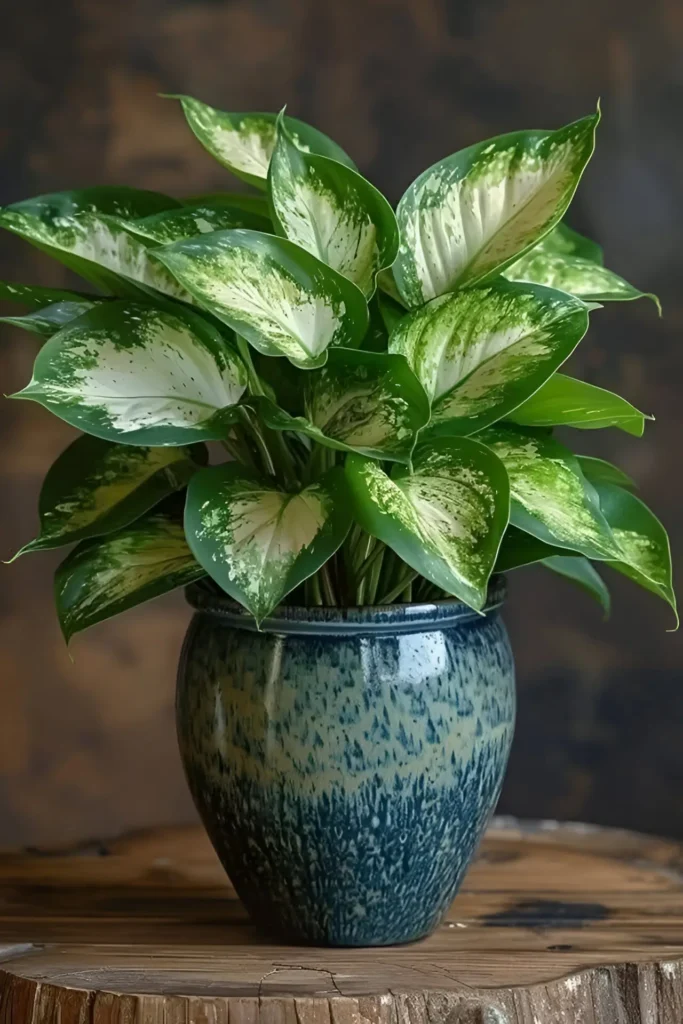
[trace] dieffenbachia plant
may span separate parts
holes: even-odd
[[[97,289],[74,292],[0,283],[0,297],[28,306],[26,314],[5,318],[43,339],[30,382],[16,397],[35,400],[82,432],[49,470],[40,498],[40,531],[19,553],[76,544],[57,571],[56,602],[66,638],[85,627],[181,585],[200,580],[239,601],[260,623],[282,602],[341,606],[457,598],[479,611],[485,607],[490,575],[535,562],[586,587],[607,607],[610,595],[594,564],[607,564],[675,606],[667,534],[617,467],[570,452],[553,428],[618,428],[640,437],[647,417],[624,398],[561,372],[589,327],[589,314],[604,302],[637,299],[643,294],[603,266],[602,251],[562,221],[593,150],[599,113],[558,130],[510,133],[468,148],[439,161],[411,183],[395,210],[338,145],[319,131],[287,115],[220,112],[190,97],[178,97],[192,131],[211,154],[255,191],[206,195],[183,201],[150,192],[104,187],[41,196],[0,210],[0,224],[59,260]]]

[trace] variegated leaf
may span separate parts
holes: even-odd
[[[398,230],[394,213],[386,199],[358,173],[338,161],[301,149],[283,119],[279,117],[277,140],[270,164],[268,182],[274,220],[281,233],[351,280],[368,297],[375,291],[377,273],[393,264],[398,248]]]
[[[510,524],[507,529],[503,538],[493,572],[502,573],[521,567],[540,562],[547,558],[559,555],[569,555],[569,557],[581,557],[555,545],[550,544]]]
[[[577,460],[572,453],[546,432],[520,427],[497,425],[482,432],[480,440],[491,447],[503,462],[509,475],[512,499],[511,523],[549,544],[578,551],[590,558],[602,560],[614,558],[618,551],[618,545],[601,510],[593,487],[585,480]]]
[[[538,389],[569,356],[585,333],[588,325],[588,312],[581,301],[564,293],[531,285],[517,285],[500,280],[492,284],[440,297],[400,320],[391,335],[389,351],[404,354],[433,402],[430,433],[469,435],[507,415]]]
[[[194,581],[206,575],[193,556],[185,539],[182,523],[171,515],[160,512],[152,512],[121,530],[101,538],[85,541],[77,546],[58,567],[55,578],[55,596],[60,623],[67,643],[74,634],[137,605]]]
[[[349,498],[343,471],[340,467],[331,470],[319,481],[296,493],[288,493],[267,482],[251,476],[239,464],[226,464],[201,470],[190,482],[185,515],[185,526],[189,545],[206,572],[231,596],[245,606],[259,623],[268,616],[287,594],[321,567],[343,542],[351,523]]]
[[[594,137],[599,118],[599,112],[554,132],[532,131],[508,134],[474,145],[438,162],[415,179],[399,203],[397,217],[402,241],[393,270],[401,295],[410,307],[418,306],[457,287],[472,284],[502,270],[538,242],[559,221],[569,204],[594,147]]]
[[[177,95],[167,97],[179,100],[190,128],[201,143],[214,158],[240,178],[258,187],[265,188],[269,164],[276,141],[276,129],[277,117],[276,113],[229,113],[214,108],[186,95]],[[351,167],[356,166],[339,146],[321,132],[309,125],[294,118],[286,117],[285,122],[300,148],[309,152],[322,154]]]
[[[125,221],[125,225],[131,232],[160,245],[168,244],[217,230],[243,228],[267,232],[271,231],[272,227],[268,217],[244,210],[227,202],[215,200],[195,205],[186,205],[181,208],[169,210],[136,220]]]
[[[645,297],[651,298],[659,309],[659,301],[655,295],[639,291],[618,275],[603,266],[602,250],[594,243],[573,231],[563,224],[559,224],[530,250],[506,269],[505,275],[509,280],[530,282],[562,290],[592,302],[627,301]]]
[[[23,284],[14,282],[0,281],[0,300],[14,302],[26,306],[31,310],[37,310],[47,306],[63,302],[95,301],[97,297],[84,293],[54,288]]]
[[[183,205],[190,206],[209,204],[228,205],[247,214],[257,215],[270,221],[270,207],[267,197],[262,194],[252,194],[222,191],[198,194],[180,200]]]
[[[21,549],[18,554],[51,548],[107,534],[127,526],[170,494],[184,487],[198,467],[195,455],[188,447],[167,447],[147,448],[116,444],[85,434],[72,443],[59,457],[47,473],[39,499],[40,535]]]
[[[255,400],[259,415],[268,426],[275,429],[302,432],[322,444],[336,449],[358,451],[370,457],[405,462],[409,460],[417,432],[429,420],[429,404],[423,389],[403,357],[371,352],[348,350],[332,350],[325,366],[315,373],[307,374],[304,384],[305,416],[293,416],[266,399]]]
[[[570,426],[582,429],[592,429],[616,427],[634,436],[642,436],[646,419],[652,418],[642,413],[620,396],[580,380],[556,373],[545,382],[542,387],[506,417],[513,423],[530,426]]]
[[[134,298],[146,297],[150,288],[179,299],[188,296],[166,270],[150,258],[145,244],[125,229],[123,222],[179,206],[176,200],[153,193],[123,188],[99,187],[76,191],[48,194],[8,206],[0,210],[0,225],[42,249],[97,286],[115,295]]]
[[[579,556],[563,554],[551,556],[542,560],[541,564],[546,568],[574,582],[596,599],[607,617],[610,613],[611,601],[609,590],[602,578],[589,560],[583,556]]]
[[[577,460],[583,474],[592,484],[605,483],[628,489],[636,488],[635,482],[620,468],[602,459],[588,456],[576,455]]]
[[[353,492],[356,517],[365,530],[388,545],[412,568],[439,587],[479,610],[485,606],[488,582],[509,517],[509,485],[504,467],[492,451],[472,438],[439,438],[429,445],[418,446],[413,457],[413,472],[400,467],[389,477],[377,462],[358,455],[348,456],[346,464],[347,475]]]
[[[33,399],[74,426],[96,436],[129,444],[176,445],[224,437],[248,382],[242,362],[208,321],[178,305],[175,312],[113,300],[93,309],[50,339],[38,354],[31,383],[14,397]]]
[[[666,530],[646,505],[631,493],[610,483],[598,482],[594,485],[597,491],[601,509],[612,530],[618,547],[619,557],[607,563],[629,578],[666,601],[674,611],[678,623],[675,594],[673,588],[670,546]]]
[[[360,290],[345,278],[290,241],[270,235],[244,230],[229,230],[208,234],[156,250],[155,254],[196,300],[267,356],[286,356],[296,365],[306,369],[324,365],[329,345],[356,347],[364,337],[368,322],[367,304]]]
[[[9,316],[0,318],[0,322],[15,326],[42,337],[50,337],[93,307],[98,303],[79,299],[78,301],[61,301],[47,307],[33,311],[23,316]]]

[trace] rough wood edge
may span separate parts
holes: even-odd
[[[0,1024],[153,1024],[366,1024],[580,1024],[680,1024],[683,1019],[683,959],[656,963],[628,963],[588,968],[546,983],[500,989],[468,988],[452,991],[431,990],[420,993],[391,990],[374,996],[291,997],[269,996],[242,997],[129,994],[112,991],[65,988],[0,972]]]

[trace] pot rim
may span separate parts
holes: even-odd
[[[250,631],[284,634],[389,634],[427,631],[447,628],[484,618],[498,609],[504,602],[507,591],[505,575],[497,574],[490,581],[486,604],[480,613],[455,598],[432,602],[350,607],[313,607],[281,605],[258,627],[251,613],[227,595],[223,597],[210,592],[199,581],[184,588],[186,599],[194,610],[220,619],[225,625]]]

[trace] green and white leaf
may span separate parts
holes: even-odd
[[[499,424],[482,432],[480,440],[491,447],[503,462],[509,475],[512,499],[511,518],[512,524],[549,544],[577,551],[590,558],[602,560],[614,558],[618,550],[618,545],[600,508],[595,490],[585,479],[575,456],[546,432]]]
[[[216,200],[191,206],[187,205],[180,208],[166,211],[136,220],[125,221],[125,225],[129,231],[159,245],[164,245],[218,230],[244,228],[267,232],[273,230],[269,217],[244,210],[228,203]]]
[[[185,539],[182,523],[168,514],[153,512],[117,532],[79,544],[58,567],[55,577],[55,595],[59,619],[65,639],[69,641],[74,634],[137,605],[194,581],[206,575],[194,558]]]
[[[509,420],[520,425],[537,426],[570,426],[581,429],[594,429],[616,427],[634,436],[642,436],[646,419],[653,418],[642,413],[623,398],[613,393],[580,380],[556,373],[545,382],[529,399],[507,416]]]
[[[403,357],[379,353],[349,350],[332,350],[325,366],[315,373],[307,374],[304,386],[305,416],[292,416],[267,399],[254,399],[261,418],[270,428],[301,432],[322,444],[339,450],[356,451],[374,458],[408,462],[414,445],[417,432],[429,420],[429,403],[422,387]]]
[[[619,549],[619,558],[609,562],[610,566],[667,602],[675,612],[678,626],[676,598],[673,588],[670,546],[666,530],[646,505],[630,492],[610,483],[595,483],[602,511],[611,528]]]
[[[216,160],[240,178],[257,187],[265,188],[269,164],[276,142],[277,115],[273,113],[230,113],[213,108],[187,95],[176,95],[167,97],[179,100],[190,128],[203,146]],[[329,157],[351,167],[356,166],[339,146],[317,129],[294,118],[286,117],[285,124],[301,149]]]
[[[398,250],[398,229],[394,212],[384,196],[357,172],[333,159],[303,150],[297,144],[283,119],[279,117],[277,140],[270,164],[268,181],[274,221],[282,234],[352,281],[368,297],[375,292],[377,272],[392,265]]]
[[[400,320],[391,335],[389,350],[405,356],[429,395],[432,405],[431,433],[470,434],[507,415],[538,389],[568,357],[586,332],[588,325],[588,311],[581,301],[564,293],[531,285],[518,285],[499,280],[492,284],[440,297]]]
[[[402,241],[393,271],[402,298],[413,308],[465,284],[471,285],[497,273],[521,256],[557,224],[569,205],[583,171],[593,151],[595,131],[600,117],[598,113],[553,132],[535,131],[511,133],[477,144],[444,159],[422,173],[404,194],[396,211]]]
[[[562,290],[592,302],[628,301],[644,297],[651,298],[659,309],[659,301],[655,295],[638,290],[618,275],[603,266],[603,255],[600,247],[562,224],[558,224],[555,228],[530,250],[506,269],[505,275],[509,280],[530,282]]]
[[[586,479],[595,485],[605,483],[628,489],[637,488],[635,482],[620,468],[602,459],[588,456],[576,455],[577,461]]]
[[[23,547],[17,554],[48,549],[113,532],[127,526],[170,494],[184,487],[199,466],[191,449],[184,447],[165,447],[147,448],[116,444],[84,434],[71,444],[58,458],[47,473],[39,498],[40,532],[38,537]]]
[[[487,586],[509,518],[509,485],[504,466],[491,450],[472,438],[439,438],[429,445],[418,446],[413,457],[413,472],[400,467],[389,477],[377,462],[353,454],[346,459],[346,471],[354,496],[356,518],[364,529],[390,547],[410,566],[437,586],[480,611],[485,606]]]
[[[51,338],[38,354],[31,383],[14,397],[33,399],[75,427],[95,436],[128,444],[159,445],[183,445],[197,441],[224,438],[247,385],[246,371],[240,359],[211,324],[191,311],[178,307],[175,312],[113,300],[92,310]]]
[[[97,296],[61,289],[23,284],[14,282],[0,281],[0,300],[19,303],[26,306],[32,310],[37,310],[47,306],[63,302],[96,301]]]
[[[542,560],[541,564],[555,573],[564,577],[575,583],[596,599],[607,617],[610,613],[611,601],[609,590],[602,578],[589,560],[583,556],[565,555],[552,556]]]
[[[33,311],[23,316],[9,316],[0,318],[0,322],[21,328],[42,337],[51,337],[65,326],[95,306],[97,302],[80,300],[76,301],[61,301],[47,307]]]
[[[530,534],[510,524],[505,533],[498,554],[494,569],[494,573],[501,573],[532,564],[557,555],[569,555],[569,557],[582,557],[577,554],[568,553],[565,549],[549,544]]]
[[[324,365],[328,346],[356,347],[361,342],[368,325],[367,303],[359,289],[344,277],[295,244],[283,238],[246,230],[231,230],[211,233],[156,250],[155,254],[195,299],[265,355],[286,356],[296,365],[308,369]]]
[[[266,196],[262,194],[251,194],[223,191],[199,194],[181,199],[181,203],[186,206],[209,205],[226,205],[248,214],[257,215],[270,222],[270,207]]]
[[[83,190],[48,194],[8,206],[0,210],[0,226],[16,234],[45,251],[97,286],[120,297],[145,298],[151,289],[176,298],[186,299],[187,295],[162,266],[151,260],[145,244],[125,229],[124,222],[180,206],[176,200],[153,193],[124,188],[98,187]]]
[[[351,523],[349,494],[342,467],[334,468],[318,481],[296,493],[288,493],[267,482],[250,475],[238,464],[225,464],[201,470],[190,482],[185,515],[186,533],[191,549],[208,574],[229,594],[253,614],[258,624],[269,615],[287,594],[321,567],[343,543]]]

